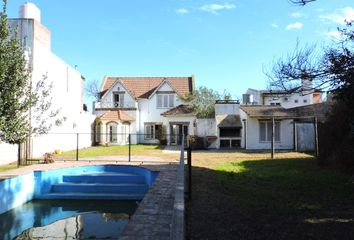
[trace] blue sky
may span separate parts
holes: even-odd
[[[303,44],[316,42],[319,46],[333,43],[337,35],[336,27],[341,25],[344,18],[354,19],[354,0],[319,0],[304,7],[293,6],[288,0],[234,0],[226,1],[202,0],[32,0],[41,9],[41,22],[52,32],[52,51],[72,66],[78,65],[78,70],[89,80],[102,80],[104,75],[115,76],[190,76],[195,73],[197,86],[205,86],[221,92],[225,89],[232,94],[233,98],[240,97],[249,87],[261,89],[266,88],[267,78],[262,71],[264,67],[269,67],[274,59],[292,51],[298,39]],[[8,17],[17,17],[19,6],[25,2],[22,0],[8,0]]]

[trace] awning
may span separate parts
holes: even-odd
[[[217,126],[220,128],[242,128],[242,123],[239,115],[218,115],[216,116]]]

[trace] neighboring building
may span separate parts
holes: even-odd
[[[127,144],[129,140],[129,134],[131,134],[131,143],[137,143],[152,144],[160,141],[170,144],[181,144],[181,135],[186,134],[193,135],[196,117],[190,107],[184,104],[183,98],[194,90],[194,77],[109,77],[105,76],[101,86],[101,96],[98,102],[94,103],[93,109],[94,113],[97,117],[95,123],[95,140],[96,144]]]
[[[278,90],[257,90],[249,88],[245,94],[243,94],[243,104],[248,105],[279,105],[285,108],[289,108],[320,103],[322,102],[322,91],[313,90],[305,84],[301,87],[295,88],[290,91]]]
[[[59,115],[66,119],[61,126],[53,126],[49,134],[35,137],[28,141],[23,149],[27,158],[36,157],[40,157],[46,152],[50,152],[56,149],[67,150],[76,148],[76,133],[81,132],[90,133],[91,125],[94,120],[94,116],[83,110],[83,91],[84,77],[75,69],[70,66],[57,56],[51,50],[51,33],[45,26],[40,23],[40,10],[32,3],[26,3],[20,7],[19,18],[13,19],[8,19],[9,27],[17,31],[17,36],[25,50],[25,56],[28,62],[28,66],[31,70],[31,77],[32,85],[35,86],[37,82],[46,76],[46,86],[53,85],[51,96],[52,110],[60,110]],[[13,161],[17,161],[17,147],[6,145],[7,154],[0,154],[0,164],[4,164]],[[90,134],[80,136],[80,147],[86,147],[91,145],[91,138]],[[4,146],[6,144],[1,144],[0,149]],[[33,118],[32,122],[36,121]]]

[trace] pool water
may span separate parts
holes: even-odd
[[[0,215],[0,239],[8,240],[13,239],[117,239],[121,233],[138,206],[138,201],[103,201],[83,200],[79,201],[67,200],[34,200],[11,210]]]

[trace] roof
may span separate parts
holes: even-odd
[[[134,121],[135,119],[130,116],[123,111],[121,110],[108,110],[110,111],[106,111],[105,113],[98,117],[98,119],[106,121]]]
[[[290,117],[295,117],[291,111],[280,106],[268,105],[242,105],[241,108],[247,115],[251,117],[266,118],[278,117],[282,117],[286,118],[287,117],[292,118]]]
[[[242,105],[241,108],[248,116],[258,118],[270,118],[274,117],[279,118],[305,118],[316,117],[323,121],[330,106],[328,103],[317,103],[319,104],[314,104],[297,107],[287,109],[280,106],[264,105]]]
[[[216,120],[218,124],[217,126],[220,128],[235,127],[243,128],[242,127],[242,125],[241,120],[239,115],[217,115],[216,118]]]
[[[183,96],[193,91],[193,77],[105,77],[102,84],[101,89],[101,96],[109,89],[118,81],[121,81],[123,84],[132,95],[133,97],[138,98],[143,98],[147,99],[161,84],[164,80],[171,85],[178,95]]]
[[[194,109],[191,105],[184,105],[182,104],[165,112],[160,115],[164,116],[168,116],[183,115],[190,115],[195,116],[196,114],[195,110]]]

